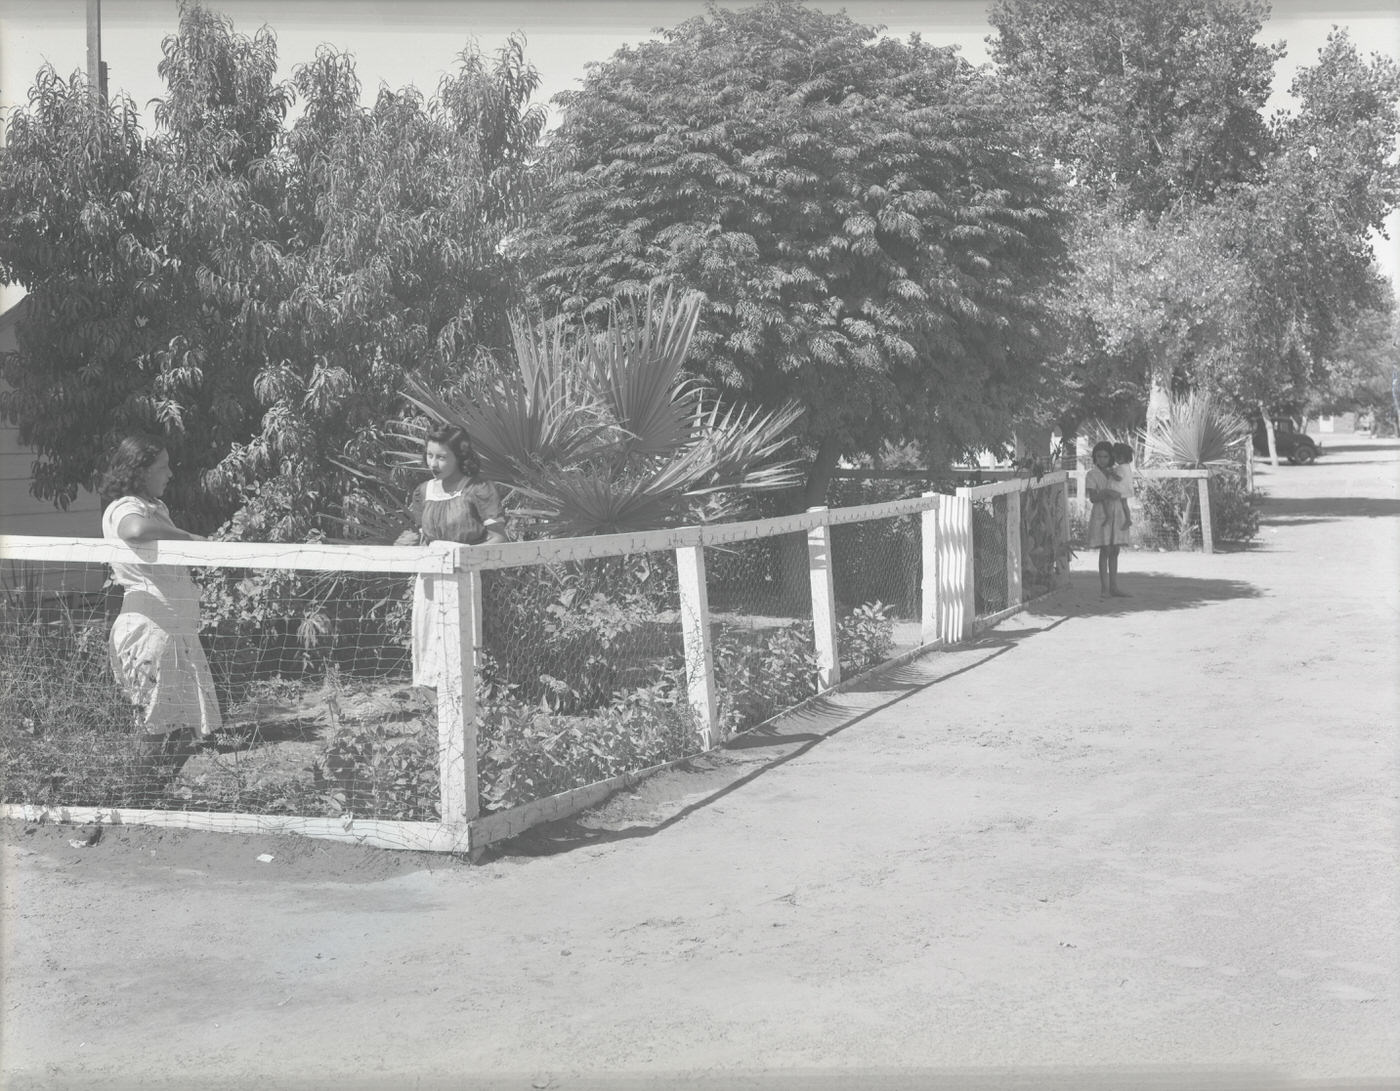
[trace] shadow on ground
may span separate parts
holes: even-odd
[[[1384,498],[1350,497],[1315,497],[1311,498],[1269,498],[1264,501],[1261,508],[1261,524],[1292,525],[1359,517],[1378,518],[1400,515],[1400,500]]]
[[[1074,573],[1073,595],[1059,596],[1044,608],[1037,605],[1034,616],[1094,616],[1191,609],[1229,600],[1262,597],[1264,591],[1247,581],[1228,579],[1205,579],[1148,571],[1133,571],[1133,558],[1151,556],[1129,551],[1121,559],[1119,581],[1129,597],[1119,598],[1100,598],[1095,570]]]
[[[840,693],[820,698],[776,720],[728,741],[722,748],[652,777],[634,790],[636,799],[617,795],[593,811],[532,828],[487,850],[488,858],[514,858],[553,855],[585,846],[652,836],[725,797],[851,727],[919,693],[976,669],[1015,650],[1021,642],[1072,620],[1148,611],[1191,609],[1234,599],[1259,597],[1263,592],[1245,581],[1183,577],[1159,573],[1124,574],[1124,583],[1132,588],[1132,597],[1099,600],[1094,573],[1075,573],[1074,586],[1035,604],[1029,611],[946,652],[936,652],[867,677],[846,688],[842,693],[883,695],[887,698],[855,710],[843,703]],[[1086,596],[1093,580],[1094,598]]]
[[[1390,438],[1383,441],[1379,440],[1366,443],[1335,443],[1330,441],[1322,442],[1324,458],[1334,453],[1355,453],[1400,452],[1400,439]]]

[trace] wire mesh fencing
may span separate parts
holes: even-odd
[[[838,621],[837,642],[843,677],[863,672],[885,660],[910,651],[921,644],[922,544],[920,516],[914,514],[832,526],[830,531]]]
[[[1002,611],[1009,605],[1007,577],[1008,495],[1004,493],[984,498],[973,497],[972,506],[973,559],[975,615],[979,617]]]
[[[164,543],[143,560],[118,542],[0,539],[27,559],[0,566],[0,774],[5,804],[45,808],[104,808],[207,818],[205,829],[263,829],[244,819],[289,818],[281,828],[407,847],[450,847],[505,835],[561,810],[556,802],[702,751],[929,639],[933,592],[970,605],[975,578],[979,615],[1007,604],[1008,504],[1021,514],[1021,539],[1053,536],[1064,516],[1013,493],[975,504],[975,518],[958,521],[961,561],[936,581],[924,569],[942,525],[937,497],[636,535],[468,547],[266,546],[250,543]],[[1026,572],[1041,573],[1029,549]]]
[[[435,769],[410,787],[396,768],[348,759],[374,741],[381,752],[436,736],[431,702],[410,686],[407,621],[410,578],[400,575],[154,565],[139,570],[150,578],[125,590],[109,577],[109,565],[78,562],[87,591],[77,594],[56,589],[56,573],[72,573],[76,562],[29,561],[26,587],[11,588],[0,602],[0,771],[5,801],[58,806],[126,807],[191,811],[333,816],[349,813],[416,820],[434,817],[438,805]]]
[[[1065,532],[1069,507],[1066,490],[1056,482],[1044,487],[1032,488],[1010,497],[1009,502],[1020,504],[1019,530],[1020,534],[1021,589],[1022,601],[1028,601],[1046,594],[1058,587],[1067,576],[1071,550]]]
[[[481,810],[502,810],[697,753],[704,748],[704,737],[688,702],[685,649],[679,610],[675,552],[658,550],[568,562],[488,570],[481,573],[482,627],[477,663],[476,738]]]
[[[751,728],[819,691],[819,665],[815,643],[807,534],[787,533],[705,547],[704,552],[718,733],[721,738]]]

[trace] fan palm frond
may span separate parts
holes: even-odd
[[[699,317],[702,297],[694,293],[676,299],[670,289],[659,302],[654,291],[648,292],[640,308],[633,299],[621,315],[614,309],[608,328],[589,343],[587,354],[594,391],[619,427],[630,436],[625,453],[643,456],[665,455],[689,444],[694,437],[694,412],[701,396],[698,384],[686,379],[682,370]]]
[[[1223,409],[1206,393],[1193,393],[1183,397],[1173,398],[1168,412],[1146,436],[1146,459],[1148,463],[1185,468],[1203,468],[1233,462],[1236,447],[1249,440],[1249,428],[1243,419]]]

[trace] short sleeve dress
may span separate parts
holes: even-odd
[[[199,590],[184,566],[112,563],[113,579],[124,588],[123,602],[110,634],[110,660],[116,680],[138,710],[145,733],[155,735],[188,728],[200,737],[208,736],[222,727],[213,679],[199,637]],[[128,495],[111,502],[103,513],[102,528],[104,540],[122,542],[118,529],[125,516],[133,514],[174,526],[164,502]]]
[[[1089,490],[1111,490],[1115,495],[1111,500],[1093,502],[1088,527],[1088,547],[1120,546],[1129,544],[1130,531],[1121,500],[1124,493],[1121,482],[1111,479],[1096,466],[1089,469],[1085,478],[1086,495]]]
[[[477,479],[467,480],[451,493],[446,492],[438,478],[419,486],[414,495],[412,511],[425,542],[444,540],[474,545],[485,541],[489,531],[503,529],[505,520],[498,492],[492,483]],[[413,685],[438,687],[442,664],[437,605],[439,576],[421,575],[415,579],[411,629],[412,642]]]

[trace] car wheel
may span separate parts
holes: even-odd
[[[1313,446],[1309,445],[1299,445],[1294,450],[1291,456],[1291,460],[1298,464],[1306,465],[1315,461],[1317,452]]]

